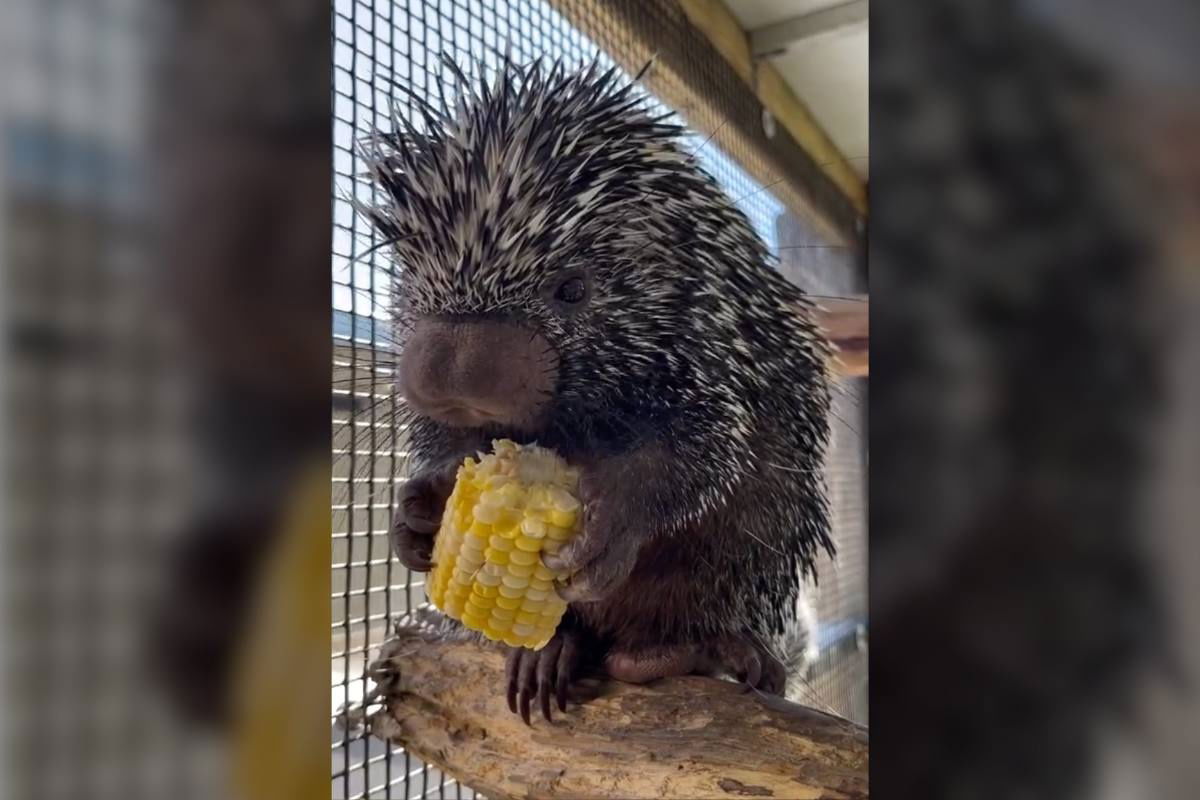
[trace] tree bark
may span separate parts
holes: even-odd
[[[504,798],[768,798],[848,800],[868,797],[868,750],[866,730],[847,721],[773,697],[744,692],[740,684],[697,676],[662,680],[646,686],[588,680],[590,698],[581,705],[573,703],[550,724],[538,714],[529,727],[507,708],[502,653],[470,642],[451,642],[403,632],[385,648],[373,671],[382,693],[382,708],[367,721],[374,734],[400,745],[493,800]]]

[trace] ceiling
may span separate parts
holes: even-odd
[[[725,0],[726,5],[750,36],[754,47],[774,65],[856,171],[866,180],[868,174],[868,88],[869,70],[867,0]]]

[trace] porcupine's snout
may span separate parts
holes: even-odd
[[[424,318],[414,324],[400,358],[398,373],[398,388],[407,401],[418,413],[457,427],[480,427],[488,424],[527,430],[535,428],[552,398],[557,379],[558,355],[540,333],[508,321],[488,319]]]

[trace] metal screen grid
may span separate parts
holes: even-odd
[[[832,529],[838,552],[832,557],[820,553],[817,564],[819,582],[813,593],[819,625],[820,657],[811,671],[808,698],[812,704],[867,725],[867,548],[868,519],[867,496],[867,449],[864,435],[867,422],[867,380],[859,378],[839,380],[834,384],[830,415],[831,439],[824,469],[832,513]],[[786,215],[779,219],[780,269],[790,279],[816,298],[857,296],[867,293],[866,278],[845,249],[823,245],[794,216]]]
[[[349,198],[371,202],[373,193],[355,146],[374,129],[390,130],[393,104],[401,114],[414,114],[397,86],[436,96],[444,69],[440,62],[443,51],[464,66],[478,60],[495,65],[494,53],[508,51],[514,59],[561,58],[568,63],[582,63],[597,55],[605,67],[613,62],[544,0],[426,0],[403,3],[336,0],[333,5],[333,289],[334,293],[333,480],[332,712],[361,699],[371,690],[364,669],[389,634],[390,621],[425,601],[423,576],[410,573],[391,557],[388,531],[406,466],[403,433],[394,422],[398,400],[392,392],[393,362],[388,331],[390,266],[370,225],[354,213]],[[333,798],[473,797],[473,792],[402,750],[362,734],[346,732],[335,726],[332,744]],[[770,192],[744,172],[706,136],[695,135],[691,147],[749,217],[770,248],[778,252],[786,209]],[[837,711],[847,705],[835,695],[816,696],[811,704]]]

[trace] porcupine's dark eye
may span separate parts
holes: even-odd
[[[553,298],[560,305],[570,308],[579,307],[587,298],[587,284],[583,277],[576,275],[572,275],[558,283],[553,292]]]
[[[592,288],[588,274],[583,268],[569,268],[551,276],[541,287],[541,296],[552,310],[565,317],[571,317],[579,313],[587,306],[592,294]]]
[[[586,296],[586,286],[583,280],[577,277],[572,277],[561,283],[556,290],[555,297],[560,302],[571,305],[577,304],[583,301]]]

